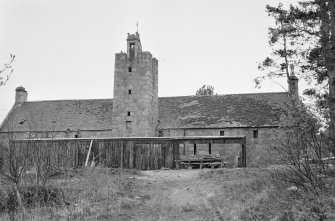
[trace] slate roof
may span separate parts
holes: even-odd
[[[25,102],[20,106],[13,109],[3,123],[0,131],[9,130],[7,129],[18,131],[66,131],[67,129],[74,130],[105,130],[111,128],[112,104],[112,99],[90,99],[88,100],[66,100],[44,101],[31,101]]]
[[[200,96],[164,97],[159,98],[159,128],[201,128],[224,127],[250,127],[277,126],[278,124],[281,112],[281,104],[288,101],[288,93],[260,93],[256,94],[246,94],[224,95]],[[27,131],[31,130],[40,131],[50,130],[64,131],[68,129],[73,130],[107,130],[111,129],[112,119],[112,99],[93,99],[91,100],[69,100],[47,101],[29,101],[13,109],[5,120],[0,130],[4,131],[9,127],[16,131]]]
[[[282,103],[289,101],[288,93],[258,93],[256,94],[245,94],[223,95],[201,96],[166,97],[159,98],[159,112],[160,128],[200,128],[223,127],[249,127],[272,126],[277,126],[282,112]]]

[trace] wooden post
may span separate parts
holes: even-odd
[[[93,142],[93,140],[91,140],[90,144],[89,149],[85,163],[85,167],[87,167],[88,163],[91,150]]]
[[[247,151],[246,150],[246,138],[244,138],[242,144],[242,157],[241,161],[242,159],[241,165],[242,163],[242,167],[247,167],[246,160]]]
[[[126,141],[122,141],[121,150],[121,157],[120,162],[121,160],[121,166],[120,166],[122,170],[123,166],[123,149],[125,142]]]

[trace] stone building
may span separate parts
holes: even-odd
[[[288,83],[289,92],[220,95],[202,96],[158,97],[158,60],[152,56],[150,52],[142,51],[140,35],[136,33],[127,35],[127,53],[120,52],[115,55],[114,89],[113,99],[63,100],[41,101],[28,101],[28,94],[24,87],[17,87],[15,103],[0,127],[0,135],[5,136],[10,133],[19,138],[65,138],[122,137],[193,136],[229,136],[242,135],[247,137],[247,165],[256,166],[270,163],[273,154],[270,147],[273,139],[273,130],[278,127],[283,108],[283,104],[289,101],[291,95],[298,96],[298,79],[294,76],[290,76]],[[211,146],[209,150],[207,145],[188,145],[181,147],[181,153],[186,155],[216,153],[225,154],[230,147],[226,148]],[[238,151],[234,154],[238,156]]]

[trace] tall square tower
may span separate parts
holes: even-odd
[[[158,122],[158,60],[149,52],[142,51],[140,36],[138,32],[134,34],[128,34],[127,41],[127,53],[116,53],[115,58],[114,85],[113,107],[112,126],[112,132],[114,137],[152,137],[156,136],[156,129]]]

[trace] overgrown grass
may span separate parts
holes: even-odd
[[[221,189],[210,200],[214,207],[216,207],[222,217],[226,220],[276,220],[280,221],[299,220],[335,220],[335,193],[331,191],[324,195],[318,197],[312,196],[308,196],[302,192],[294,188],[289,184],[273,178],[271,174],[273,171],[265,169],[257,169],[248,168],[244,169],[223,169],[210,171],[201,175],[202,179],[211,179],[215,182],[221,184]]]
[[[23,197],[25,206],[24,211],[17,208],[16,196],[6,184],[2,182],[0,189],[0,208],[1,212],[0,216],[0,220],[12,220],[13,218],[21,220],[116,220],[125,215],[124,211],[136,205],[142,203],[151,196],[147,196],[139,201],[136,197],[136,192],[134,192],[134,175],[139,175],[139,171],[101,168],[85,168],[81,169],[57,171],[49,182],[47,186],[39,187],[21,184],[20,191]]]

